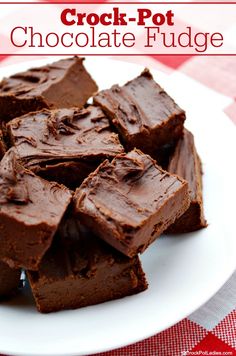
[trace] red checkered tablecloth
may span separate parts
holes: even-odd
[[[201,308],[187,318],[178,323],[172,327],[150,338],[132,345],[108,352],[97,354],[97,356],[159,356],[210,355],[236,355],[236,272],[219,292],[207,303]]]
[[[98,354],[102,356],[171,356],[194,355],[236,355],[236,272],[232,276],[217,294],[202,307],[187,318],[170,328],[148,339],[129,346],[108,352]],[[224,56],[220,57],[214,56],[210,57],[198,56],[154,56],[150,57],[128,57],[123,59],[140,63],[146,66],[150,65],[167,72],[180,71],[185,74],[198,81],[202,84],[222,94],[231,99],[231,104],[224,108],[225,112],[232,121],[236,122],[236,57]],[[29,60],[29,58],[3,57],[2,55],[0,65],[1,67],[17,61]],[[222,23],[226,24],[229,30],[236,28],[236,17],[222,18]]]

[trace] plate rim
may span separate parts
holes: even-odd
[[[18,352],[14,351],[14,356],[39,356],[43,355],[54,356],[75,356],[88,355],[103,352],[110,351],[144,340],[169,328],[182,320],[198,309],[213,297],[228,280],[234,272],[236,268],[236,261],[235,266],[233,270],[229,270],[226,276],[222,277],[220,281],[217,286],[213,289],[207,298],[203,298],[199,303],[197,307],[196,304],[192,309],[187,311],[185,316],[178,318],[167,325],[164,329],[155,331],[152,328],[152,331],[144,332],[142,338],[136,337],[129,338],[129,342],[121,342],[112,347],[110,346],[97,348],[97,350],[84,354],[79,351],[66,353],[65,352],[61,353],[38,353]],[[26,66],[30,63],[31,67],[34,63],[39,62],[45,63],[50,62],[49,58],[45,58],[39,60],[14,64],[0,68],[0,73],[7,68],[13,69],[22,65]],[[0,345],[0,352],[7,354],[9,353],[9,350],[4,350]],[[235,129],[235,125],[231,122],[233,128]],[[135,66],[140,67],[140,64],[135,64]],[[52,61],[56,60],[54,57]],[[220,113],[223,114],[223,112]]]

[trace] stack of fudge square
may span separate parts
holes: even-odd
[[[28,70],[3,79],[0,85],[0,157],[0,300],[14,296],[19,289],[21,272],[25,271],[38,310],[45,313],[67,309],[74,309],[136,294],[147,289],[147,282],[138,256],[163,233],[185,233],[206,227],[203,211],[201,162],[195,147],[193,135],[184,127],[185,113],[154,80],[147,68],[136,78],[128,82],[124,86],[114,85],[110,89],[99,91],[97,85],[84,66],[84,58],[74,57],[61,60],[49,65]]]

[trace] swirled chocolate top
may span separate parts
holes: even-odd
[[[94,103],[103,109],[119,132],[128,148],[131,149],[136,147],[140,149],[144,152],[153,155],[158,149],[164,145],[172,143],[182,136],[185,113],[175,102],[154,80],[148,69],[145,69],[138,77],[126,83],[124,86],[114,85],[110,89],[99,92],[94,98]]]
[[[184,180],[161,169],[152,158],[138,150],[134,150],[126,154],[117,155],[111,163],[107,161],[103,162],[95,172],[91,173],[88,177],[76,191],[74,198],[75,205],[80,221],[86,225],[107,242],[128,256],[131,257],[139,252],[143,252],[151,242],[152,242],[178,217],[188,208],[189,204],[188,184]]]
[[[23,168],[18,162],[16,153],[14,149],[10,149],[3,158],[0,164],[0,227],[1,231],[0,242],[1,247],[0,254],[0,259],[6,262],[12,267],[22,267],[30,269],[35,269],[43,255],[51,244],[53,236],[72,197],[70,191],[65,187],[56,183],[52,183],[42,179],[31,172]]]
[[[124,149],[119,142],[118,135],[112,132],[108,120],[100,108],[91,106],[80,110],[75,108],[71,109],[48,110],[46,109],[17,118],[7,124],[11,142],[15,147],[21,161],[25,166],[30,167],[46,161],[56,161],[58,162],[76,159],[88,160],[96,160],[100,158],[113,157],[117,154],[122,153]]]
[[[1,212],[8,211],[19,220],[25,221],[28,223],[35,223],[43,221],[49,225],[53,225],[56,221],[58,217],[58,213],[61,217],[64,212],[64,205],[67,205],[71,198],[71,192],[65,187],[56,183],[47,182],[24,168],[19,164],[14,150],[10,149],[5,155],[0,164],[0,196]]]

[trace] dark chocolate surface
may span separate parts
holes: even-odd
[[[24,72],[15,74],[8,78],[3,79],[0,85],[0,120],[4,121],[8,121],[13,118],[20,116],[29,112],[39,110],[43,108],[48,108],[52,109],[56,108],[73,107],[82,107],[87,101],[97,90],[97,85],[83,66],[83,58],[74,57],[72,58],[64,59],[45,66],[30,69]]]
[[[81,171],[82,178],[79,183],[86,177],[85,173],[90,173],[101,163],[102,159],[111,158],[124,151],[120,143],[117,135],[111,131],[110,125],[108,120],[99,107],[90,106],[82,110],[76,109],[62,109],[49,111],[45,109],[39,112],[30,113],[22,117],[14,119],[7,124],[8,131],[11,143],[16,149],[21,163],[26,167],[40,174],[41,168],[47,178],[59,178],[60,183],[70,179],[70,175],[79,176]],[[67,170],[71,170],[64,181],[60,179],[60,167],[62,175]],[[73,173],[73,168],[77,168],[77,172]],[[54,165],[56,172],[52,171]],[[66,163],[63,168],[62,162]],[[76,166],[76,159],[77,161],[78,169]]]
[[[168,228],[167,232],[172,233],[181,233],[194,231],[204,227],[206,227],[206,221],[204,217],[203,207],[202,188],[202,171],[201,162],[196,149],[192,133],[185,129],[183,138],[179,141],[177,145],[174,153],[171,159],[168,167],[168,171],[176,174],[188,181],[191,201],[189,209],[172,225]]]
[[[77,308],[100,303],[140,292],[148,287],[138,256],[163,232],[180,233],[197,230],[206,226],[203,210],[202,191],[202,171],[201,162],[195,147],[193,135],[184,128],[185,113],[155,81],[147,69],[123,86],[116,85],[98,93],[96,84],[84,67],[82,58],[74,57],[16,74],[0,81],[0,175],[0,297],[9,297],[19,284],[21,267],[26,269],[31,288],[39,311],[47,313],[60,310]],[[56,181],[76,190],[72,203],[72,193],[64,186],[49,181]],[[94,94],[94,106],[87,104],[87,99]],[[169,171],[164,171],[153,159]],[[127,151],[134,150],[125,154],[121,141]]]
[[[19,118],[14,119],[7,125],[12,144],[16,147],[19,157],[24,165],[32,166],[41,161],[77,159],[97,159],[97,157],[114,157],[115,155],[123,152],[123,147],[121,146],[117,135],[111,131],[108,119],[99,108],[91,106],[82,110],[76,109],[62,109],[49,111],[45,109],[39,112],[31,113]]]
[[[70,216],[60,226],[52,246],[43,259],[39,266],[38,271],[32,272],[28,272],[28,277],[37,306],[38,310],[42,312],[49,312],[66,309],[72,309],[100,303],[140,292],[146,289],[147,285],[138,256],[131,259],[126,257],[106,244],[83,227]]]
[[[110,163],[106,161],[100,165],[96,171],[90,175],[76,191],[74,199],[79,220],[86,225],[100,236],[104,240],[128,256],[132,257],[139,252],[143,252],[148,246],[153,241],[189,207],[189,201],[188,186],[187,182],[176,176],[171,175],[157,166],[150,156],[143,154],[141,151],[135,150],[127,154],[123,154],[119,155]]]
[[[21,267],[27,269],[36,269],[42,257],[51,244],[53,236],[71,199],[71,194],[68,189],[55,183],[50,183],[38,177],[31,172],[25,169],[18,163],[14,149],[10,149],[5,155],[0,164],[0,228],[1,232],[0,237],[0,259],[7,263],[14,268]]]
[[[17,289],[20,283],[21,270],[19,269],[11,269],[8,265],[1,261],[0,262],[0,299],[10,297]]]
[[[6,151],[6,145],[4,139],[2,130],[0,128],[0,161],[4,155]]]
[[[96,169],[100,162],[100,160],[90,162],[89,160],[71,160],[67,161],[61,161],[63,162],[54,161],[46,162],[39,165],[35,165],[28,168],[33,170],[34,173],[47,180],[57,182],[66,186],[70,189],[73,190],[80,186],[84,179],[86,179],[90,173]]]
[[[144,152],[155,156],[158,150],[164,145],[174,142],[182,136],[183,126],[185,118],[185,113],[173,100],[154,80],[150,72],[147,69],[142,72],[140,76],[122,86],[115,85],[108,90],[104,90],[98,93],[94,98],[94,103],[100,106],[106,112],[115,128],[117,129],[128,149],[139,148]]]

